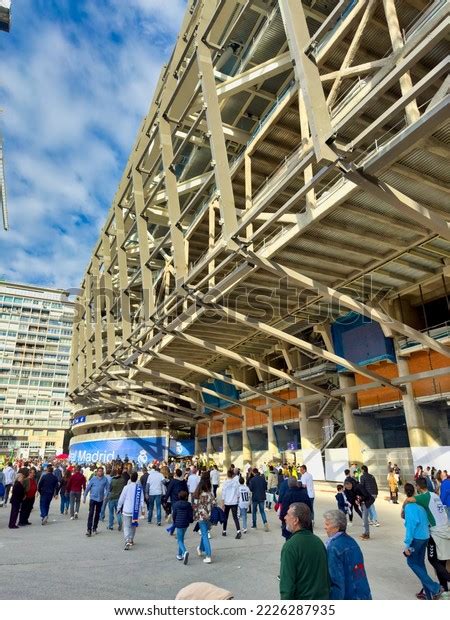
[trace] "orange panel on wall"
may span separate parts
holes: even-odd
[[[358,405],[361,407],[379,404],[385,402],[395,401],[401,398],[399,391],[393,388],[385,387],[379,387],[358,393]],[[379,363],[368,365],[367,369],[372,371],[386,378],[390,379],[398,377],[397,365],[384,361]],[[371,382],[371,379],[355,373],[355,379],[356,385],[360,385]]]

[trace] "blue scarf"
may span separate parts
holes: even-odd
[[[142,488],[141,485],[137,484],[136,485],[133,510],[132,521],[132,526],[136,527],[140,524],[138,522],[139,518],[139,514],[141,503]]]

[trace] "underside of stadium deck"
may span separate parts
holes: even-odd
[[[346,460],[376,463],[390,456],[409,469],[417,459],[438,458],[449,447],[450,377],[450,239],[449,2],[432,0],[190,0],[172,56],[162,71],[151,105],[140,129],[110,211],[81,284],[72,353],[71,395],[77,407],[72,448],[92,440],[169,435],[178,441],[195,436],[195,452],[218,456],[220,461],[294,458],[310,461],[314,470]]]

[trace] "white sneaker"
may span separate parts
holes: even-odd
[[[245,535],[247,533],[247,529],[243,529],[242,531]]]
[[[208,531],[207,535],[208,539],[211,539],[211,533]]]
[[[201,557],[204,555],[203,551],[201,551],[200,546],[197,546],[197,554],[200,558]]]
[[[205,557],[203,560],[204,563],[206,564],[210,564],[212,561],[211,557]]]
[[[72,516],[71,515],[70,520],[74,520],[74,518],[76,517]]]
[[[375,527],[380,527],[380,523],[378,521],[374,521],[372,525]]]
[[[78,519],[78,514],[76,511],[75,515],[75,519]]]

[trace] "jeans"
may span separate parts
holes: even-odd
[[[178,554],[179,556],[183,556],[186,552],[187,550],[184,543],[184,538],[187,528],[176,528],[176,532],[178,547]]]
[[[108,503],[109,511],[109,529],[113,528],[114,522],[114,515],[116,512],[117,518],[117,520],[119,528],[121,528],[123,523],[122,515],[121,513],[117,513],[118,499],[110,499]]]
[[[274,499],[275,504],[277,500],[276,501],[277,488],[275,487],[271,487],[273,488],[268,489],[268,493],[272,494]],[[268,502],[268,509],[271,509],[272,503],[270,502]]]
[[[264,508],[265,502],[266,501],[257,501],[259,502],[252,501],[252,523],[253,527],[256,527],[257,515],[257,511],[258,507],[263,523],[266,524],[267,520]]]
[[[109,501],[107,497],[105,497],[103,502],[100,514],[100,518],[103,522],[105,520],[105,516],[106,508],[108,504],[108,500]]]
[[[69,508],[70,499],[69,496],[70,495],[62,494],[60,496],[60,510],[61,514],[64,514],[65,510]]]
[[[98,524],[100,518],[100,514],[103,502],[101,501],[89,500],[89,510],[87,526],[87,531],[97,530]]]
[[[48,516],[50,505],[53,498],[53,494],[51,493],[41,493],[40,498],[40,515],[42,519]]]
[[[124,536],[125,542],[133,542],[137,527],[132,525],[132,515],[123,515],[123,526]],[[117,502],[119,500],[110,500]]]
[[[231,510],[234,523],[235,523],[236,528],[237,532],[240,532],[240,526],[239,521],[237,517],[237,512],[238,506],[237,504],[235,505],[225,505],[224,511],[225,513],[225,519],[223,525],[223,531],[226,532],[229,514]]]
[[[147,507],[148,505],[148,523],[151,523],[153,515],[153,510],[155,502],[156,504],[156,517],[157,523],[161,524],[161,495],[149,495],[148,502]]]
[[[73,517],[75,513],[78,513],[80,508],[81,492],[72,492],[71,490],[70,495],[70,516]]]
[[[213,493],[215,498],[217,498],[217,490],[219,486],[218,484],[214,484],[213,486],[212,484]]]
[[[375,507],[375,500],[374,502],[370,507],[369,510],[369,520],[374,521],[378,521],[377,513]],[[373,496],[376,501],[376,497],[378,496]]]
[[[239,510],[239,516],[242,521],[242,526],[245,531],[247,528],[247,507],[240,507]]]
[[[362,515],[364,534],[366,535],[370,535],[369,528],[369,518],[370,508],[367,508],[364,503],[363,505],[362,503]]]
[[[428,540],[413,539],[411,545],[414,550],[409,557],[407,555],[407,564],[419,579],[427,598],[430,599],[440,591],[440,585],[432,580],[428,574],[425,565],[425,553]]]
[[[211,557],[211,546],[208,537],[209,526],[208,521],[201,520],[197,523],[199,523],[199,527],[201,534],[200,550],[205,552],[206,557]]]

